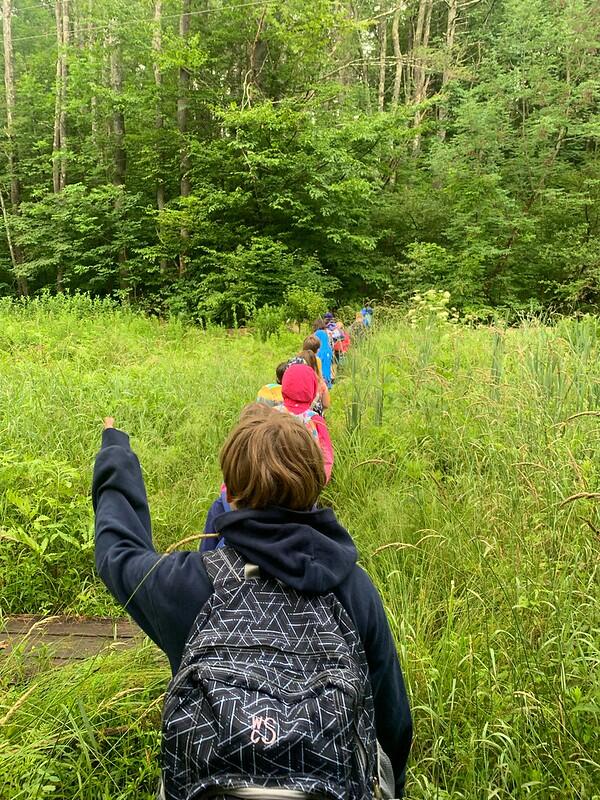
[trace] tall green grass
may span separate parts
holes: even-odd
[[[586,320],[562,323],[553,330],[532,324],[513,330],[467,330],[450,326],[398,327],[382,332],[356,355],[351,379],[337,396],[343,403],[361,397],[359,424],[337,437],[339,458],[331,499],[362,545],[364,563],[383,591],[413,698],[416,731],[411,797],[594,797],[600,790],[598,756],[600,633],[598,578],[599,517],[593,500],[579,495],[598,491],[598,414],[572,415],[596,411],[599,380],[597,326]],[[383,419],[380,410],[380,381],[383,373],[386,390]]]
[[[600,330],[593,318],[547,327],[531,322],[517,329],[467,329],[450,325],[389,325],[354,349],[334,393],[330,425],[336,451],[334,478],[323,496],[355,536],[363,563],[380,588],[397,642],[415,719],[415,741],[410,764],[409,798],[599,798],[600,632],[598,553],[600,526],[596,494],[600,489]],[[91,528],[88,489],[101,415],[111,413],[130,432],[145,471],[157,540],[161,547],[200,530],[219,480],[215,456],[226,431],[281,357],[297,350],[297,336],[265,344],[219,331],[204,332],[145,319],[85,300],[58,301],[0,308],[0,531],[13,536],[0,544],[2,610],[117,611],[92,575]],[[0,671],[0,745],[0,769],[7,797],[150,798],[157,778],[157,719],[168,671],[150,647],[138,653],[117,653],[58,671],[43,668],[27,683],[18,653]]]
[[[69,610],[78,613],[105,613],[116,610],[105,592],[93,580],[93,518],[89,495],[93,457],[99,447],[102,417],[110,414],[131,436],[143,466],[152,505],[155,538],[159,548],[203,530],[204,517],[220,486],[216,454],[242,406],[254,398],[258,384],[274,380],[274,364],[298,350],[298,337],[291,334],[264,345],[249,337],[230,336],[222,328],[208,332],[142,317],[84,297],[66,299],[58,297],[26,304],[6,303],[0,307],[0,603],[3,613]]]

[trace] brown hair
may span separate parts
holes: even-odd
[[[319,339],[313,334],[306,337],[303,343],[303,351],[309,350],[314,352],[316,354],[321,347],[321,343]]]
[[[301,351],[298,355],[299,358],[303,359],[307,366],[311,367],[317,374],[319,373],[318,366],[317,358],[315,353],[311,350],[306,349]]]
[[[282,383],[283,376],[288,366],[288,362],[286,361],[279,364],[276,369],[276,380],[278,384]]]
[[[261,404],[252,404],[243,410],[238,424],[230,433],[220,452],[220,465],[229,496],[238,508],[261,509],[275,505],[297,510],[310,510],[315,503],[326,482],[323,458],[319,445],[308,431],[303,422],[290,414],[271,409]]]

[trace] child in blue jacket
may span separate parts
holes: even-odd
[[[326,322],[322,319],[318,319],[313,324],[313,335],[320,341],[320,348],[316,354],[321,361],[322,367],[322,376],[328,388],[331,388],[333,381],[333,350],[329,334],[326,328]]]

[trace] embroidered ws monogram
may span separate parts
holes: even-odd
[[[251,719],[251,730],[250,741],[254,744],[261,742],[267,745],[274,744],[277,739],[277,722],[275,718],[271,717],[265,717],[254,715]]]
[[[205,554],[204,561],[215,592],[198,616],[190,634],[179,671],[168,689],[163,716],[163,775],[166,800],[193,800],[216,795],[259,795],[319,798],[333,800],[368,800],[373,797],[373,777],[376,771],[376,742],[373,721],[373,706],[365,654],[351,621],[333,594],[305,595],[248,569],[235,551],[228,547]]]

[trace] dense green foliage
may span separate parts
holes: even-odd
[[[572,800],[599,796],[600,768],[596,744],[600,710],[599,594],[597,549],[600,521],[594,495],[599,483],[597,410],[600,399],[600,328],[594,318],[563,322],[550,329],[534,322],[517,329],[467,328],[445,321],[445,297],[434,294],[417,303],[410,322],[392,317],[354,351],[334,392],[330,424],[336,455],[334,477],[324,496],[356,538],[364,565],[382,592],[410,692],[416,731],[407,796],[413,800],[478,800],[485,797]],[[217,450],[227,430],[282,356],[296,351],[300,335],[287,333],[262,343],[251,337],[149,320],[110,305],[60,298],[27,304],[0,305],[0,596],[3,610],[116,611],[92,572],[89,489],[93,456],[98,445],[101,411],[112,413],[129,432],[144,469],[157,544],[163,547],[196,533],[218,485]],[[151,800],[156,785],[159,711],[168,676],[165,662],[148,646],[135,653],[116,653],[57,671],[41,662],[33,679],[25,680],[18,652],[0,663],[0,774],[11,799],[50,796],[64,800]]]
[[[461,310],[488,307],[594,309],[600,291],[600,181],[599,138],[600,12],[595,0],[378,0],[280,0],[225,2],[218,0],[14,0],[13,25],[16,97],[12,135],[6,139],[0,177],[14,249],[11,260],[6,235],[0,236],[0,292],[85,289],[101,295],[122,293],[150,310],[233,324],[248,318],[265,303],[277,307],[289,285],[313,288],[339,303],[384,295],[395,300],[432,287],[449,290]],[[70,12],[64,46],[57,48],[53,13],[55,5]],[[53,145],[53,118],[64,125],[65,145]],[[11,178],[20,186],[20,207],[9,207]],[[65,186],[53,186],[53,163],[63,169]],[[55,80],[58,54],[66,66],[65,80]]]

